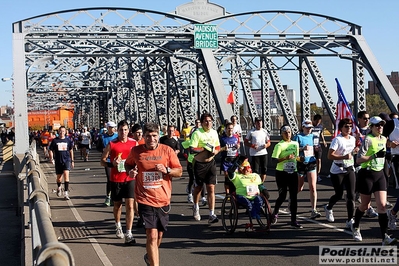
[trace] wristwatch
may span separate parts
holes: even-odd
[[[171,170],[171,168],[169,167],[166,168],[166,173],[169,174],[170,174]]]

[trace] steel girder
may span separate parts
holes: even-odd
[[[353,72],[354,78],[353,76],[354,84],[354,113],[355,119],[357,118],[356,114],[360,111],[365,111],[366,109],[366,95],[365,82],[364,67],[363,65],[356,62],[353,62]]]
[[[283,10],[251,12],[227,15],[204,22],[214,24],[218,27],[219,48],[212,51],[198,51],[193,48],[194,29],[193,24],[203,22],[173,14],[147,10],[124,8],[90,8],[78,10],[67,10],[26,19],[13,24],[15,56],[24,55],[25,66],[14,64],[15,94],[29,92],[35,94],[44,91],[47,97],[50,85],[60,83],[76,104],[83,94],[103,93],[107,91],[109,100],[109,115],[114,118],[116,113],[132,114],[125,110],[126,99],[117,95],[119,88],[130,88],[137,98],[137,105],[130,103],[133,109],[138,112],[137,118],[142,121],[155,121],[157,112],[166,106],[167,102],[153,92],[167,92],[174,83],[168,82],[163,58],[168,57],[197,59],[196,64],[190,64],[192,73],[199,73],[196,85],[186,83],[178,86],[197,86],[197,105],[198,115],[205,110],[222,119],[232,112],[222,96],[226,86],[219,79],[231,70],[223,68],[224,64],[208,63],[212,61],[211,56],[224,59],[239,56],[245,66],[250,68],[253,73],[269,72],[271,78],[276,77],[276,72],[284,70],[301,70],[303,60],[295,60],[301,57],[331,57],[348,59],[365,66],[379,87],[384,98],[393,111],[393,102],[398,102],[398,96],[370,52],[361,33],[361,27],[353,23],[324,15]],[[119,69],[115,69],[111,80],[106,78],[109,74],[106,65],[113,66],[118,57]],[[261,62],[253,59],[266,56],[272,60],[267,68]],[[51,62],[42,69],[34,66],[43,61]],[[17,112],[23,112],[23,103],[18,103],[15,107]],[[130,71],[128,65],[137,58],[145,63],[133,63]],[[321,85],[320,95],[325,98],[326,89]],[[170,114],[167,113],[161,121],[170,121]],[[153,79],[162,73],[164,75],[159,81]],[[15,122],[25,123],[21,117]],[[121,93],[125,96],[129,93],[125,90]],[[157,64],[149,64],[144,62],[157,62]],[[167,86],[166,91],[159,86]],[[173,108],[172,116],[177,114]],[[266,85],[263,77],[261,84]],[[27,78],[25,85],[24,81],[24,74]],[[182,90],[175,90],[179,95]],[[172,64],[173,69],[178,64]]]

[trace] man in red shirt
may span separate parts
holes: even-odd
[[[182,174],[182,167],[174,150],[168,146],[159,143],[159,125],[152,123],[147,123],[144,127],[144,134],[145,144],[133,148],[125,162],[125,169],[129,172],[129,176],[136,179],[135,194],[135,198],[138,203],[139,212],[145,224],[146,234],[147,238],[146,245],[147,254],[145,254],[144,259],[147,265],[159,265],[159,250],[158,248],[161,243],[164,231],[166,231],[169,220],[170,202],[172,189],[171,182],[173,177],[180,177]]]
[[[127,171],[126,171],[124,163],[130,152],[133,147],[137,146],[137,141],[131,138],[128,138],[129,128],[127,121],[124,120],[119,122],[117,126],[118,134],[118,138],[111,141],[104,149],[101,160],[101,165],[105,167],[106,166],[111,168],[110,184],[111,186],[111,198],[114,203],[113,214],[114,214],[116,229],[116,234],[117,238],[125,238],[125,244],[130,245],[137,243],[132,234],[132,228],[134,216],[134,187],[135,185],[134,178],[130,177]],[[123,232],[120,220],[122,211],[122,200],[125,199],[126,217],[126,236]],[[110,162],[106,162],[108,157],[110,157]]]

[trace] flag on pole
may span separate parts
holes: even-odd
[[[337,78],[335,78],[335,80],[337,84],[337,88],[338,100],[336,108],[336,115],[335,126],[334,137],[336,137],[340,132],[338,128],[339,123],[341,119],[346,118],[351,118],[353,122],[352,135],[358,134],[360,132],[358,128],[352,112],[343,92],[343,91]]]
[[[227,103],[230,104],[234,104],[235,102],[233,91],[231,91],[228,96],[227,99]]]

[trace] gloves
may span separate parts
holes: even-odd
[[[232,178],[234,175],[234,173],[236,170],[247,158],[246,156],[241,155],[239,156],[238,156],[232,161],[232,165],[227,171],[230,178]]]
[[[271,198],[270,197],[270,195],[267,189],[266,188],[261,191],[261,192],[265,197],[267,199]]]
[[[377,158],[385,158],[385,156],[386,152],[382,149],[376,153],[375,154],[374,156]]]

